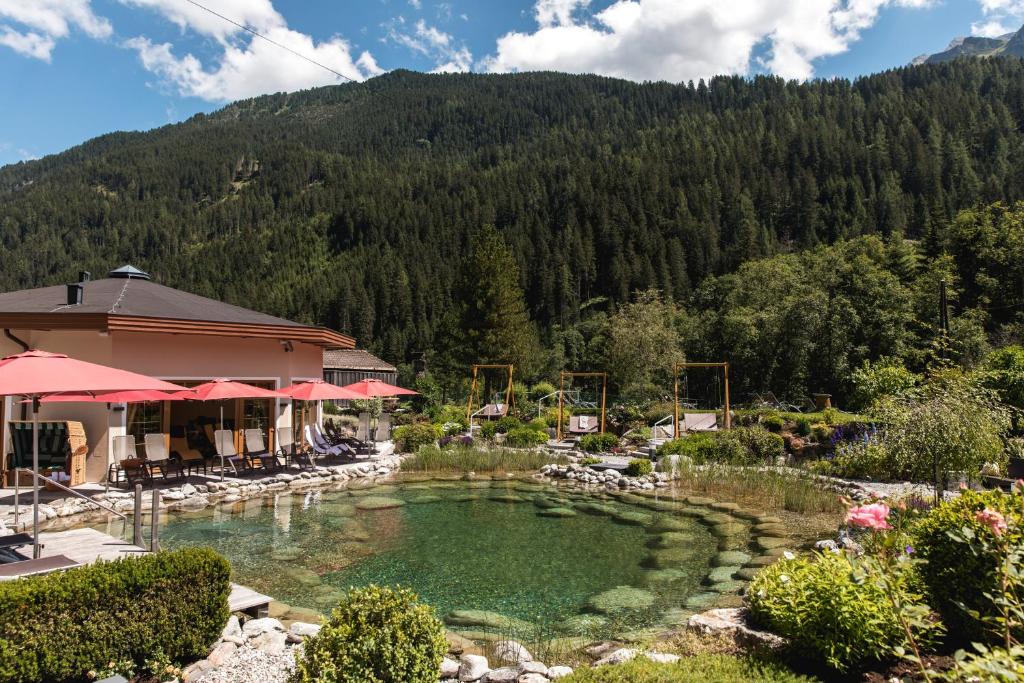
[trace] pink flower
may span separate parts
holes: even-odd
[[[1003,515],[999,512],[986,507],[986,509],[976,512],[975,517],[976,521],[988,527],[996,537],[1001,536],[1007,529],[1007,524]]]
[[[855,526],[869,528],[879,530],[893,528],[887,523],[887,518],[890,513],[890,509],[885,503],[873,503],[875,504],[866,505],[849,509],[846,518],[846,522]]]

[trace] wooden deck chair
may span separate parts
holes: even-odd
[[[684,431],[693,432],[706,432],[718,430],[717,417],[715,413],[683,413],[681,421],[681,427]]]
[[[257,460],[264,470],[269,472],[277,468],[277,462],[276,458],[265,446],[262,430],[257,428],[253,428],[244,430],[245,447],[250,465],[254,470]]]
[[[172,436],[170,439],[170,445],[172,457],[176,456],[187,474],[195,470],[197,474],[200,467],[204,473],[207,474],[207,463],[206,459],[200,451],[189,446],[187,437],[176,437]]]
[[[167,448],[165,435],[161,433],[145,434],[146,465],[152,479],[154,471],[160,471],[162,477],[166,480],[172,474],[179,478],[184,477],[184,471],[180,463],[171,459]]]
[[[246,469],[246,459],[241,455],[237,451],[234,444],[234,432],[231,430],[214,430],[214,441],[218,455],[222,460],[222,471],[227,465],[231,466],[233,473],[238,474],[238,466],[241,465],[242,469]]]
[[[374,434],[374,443],[383,443],[389,441],[391,437],[391,413],[382,413],[379,418]]]

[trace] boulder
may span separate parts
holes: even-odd
[[[250,646],[263,652],[269,655],[279,655],[283,653],[287,645],[287,637],[284,632],[272,631],[266,631],[248,641]]]
[[[569,676],[573,673],[573,668],[566,666],[553,666],[548,669],[547,677],[551,680],[555,680]]]
[[[548,667],[541,662],[537,661],[523,661],[518,667],[518,671],[520,675],[533,673],[535,674],[546,675],[548,671]]]
[[[773,649],[780,649],[786,645],[786,640],[772,633],[755,629],[749,626],[747,622],[748,612],[746,608],[724,608],[711,610],[691,616],[687,624],[690,630],[703,634],[725,634],[734,639],[739,645],[750,648],[761,647],[767,647]]]
[[[680,660],[680,656],[678,655],[666,653],[662,653],[651,651],[644,654],[645,657],[650,660],[657,663],[668,664],[674,663]]]
[[[236,637],[241,637],[243,633],[241,627],[238,617],[234,615],[231,615],[228,620],[222,632],[222,639],[229,636]]]
[[[440,675],[442,679],[453,679],[458,677],[460,669],[460,663],[446,656],[442,660],[440,667]]]
[[[213,666],[218,667],[222,666],[238,649],[238,645],[232,642],[223,641],[208,655],[207,659]]]
[[[743,565],[750,561],[752,557],[748,554],[740,551],[724,551],[717,554],[712,561],[712,565],[716,567],[732,565]]]
[[[514,640],[502,640],[495,643],[492,649],[493,654],[499,661],[517,665],[526,662],[532,661],[533,658],[529,651],[521,644]]]
[[[621,648],[613,651],[595,662],[595,666],[612,665],[621,664],[633,660],[638,654],[637,650],[629,648]]]
[[[278,619],[266,617],[247,621],[242,627],[242,633],[245,638],[252,639],[268,632],[279,632],[283,633],[286,630]]]
[[[519,673],[517,667],[501,667],[503,668],[493,669],[487,673],[483,680],[487,683],[506,683],[518,681]]]
[[[527,673],[519,676],[516,683],[547,683],[548,679],[546,676],[535,673]]]
[[[298,622],[293,622],[289,628],[289,634],[302,638],[316,636],[320,631],[322,627],[320,624],[316,624],[296,621]]]
[[[481,680],[490,670],[489,664],[486,657],[478,655],[464,654],[460,658],[460,666],[458,674],[458,680],[462,683],[466,683]]]

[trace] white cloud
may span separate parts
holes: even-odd
[[[464,44],[456,45],[455,39],[449,34],[429,25],[422,19],[417,21],[411,34],[400,30],[404,25],[404,20],[400,17],[391,23],[388,29],[388,39],[413,51],[436,60],[436,66],[432,71],[436,73],[447,72],[468,72],[474,63],[472,53]]]
[[[89,0],[0,0],[0,43],[24,55],[50,62],[53,50],[58,40],[69,36],[73,28],[81,31],[93,38],[104,39],[109,37],[113,30],[110,21],[93,13]]]
[[[986,19],[972,24],[971,29],[972,35],[984,37],[998,37],[1019,30],[1024,19],[1024,0],[978,0]]]
[[[579,10],[589,5],[588,0],[538,0],[534,6],[538,29],[531,33],[511,32],[498,39],[496,53],[484,61],[487,70],[495,72],[542,70],[591,72],[637,80],[663,80],[678,82],[721,74],[745,74],[751,71],[756,47],[765,46],[764,67],[788,78],[806,79],[814,74],[813,61],[846,51],[863,30],[873,25],[884,6],[925,7],[933,0],[687,0],[617,0],[590,18],[578,18]]]
[[[154,9],[183,30],[214,38],[220,44],[222,51],[211,68],[192,54],[176,55],[172,43],[155,43],[142,35],[123,42],[125,46],[137,52],[144,67],[162,78],[181,94],[216,102],[228,101],[268,93],[294,90],[338,83],[342,79],[328,70],[261,38],[253,36],[228,22],[180,0],[121,0],[127,4]],[[308,35],[290,29],[269,0],[208,0],[207,5],[220,14],[263,34],[272,41],[354,80],[361,80],[384,72],[368,51],[354,57],[350,44],[339,36],[319,43]]]
[[[422,1],[420,0],[408,0],[408,4],[413,8],[419,11],[422,7]]]

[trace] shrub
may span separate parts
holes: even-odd
[[[541,432],[545,432],[548,427],[546,421],[542,418],[534,418],[527,423],[526,426],[536,431]]]
[[[98,563],[64,572],[0,583],[0,680],[11,683],[45,681],[53,683],[84,680],[88,671],[99,671],[111,662],[143,668],[153,659],[183,662],[204,657],[219,637],[229,615],[227,600],[230,589],[230,566],[226,560],[208,548],[193,548]]]
[[[499,429],[495,421],[485,421],[480,424],[480,433],[482,438],[493,441]]]
[[[1000,397],[1007,403],[1018,408],[1024,408],[1024,347],[1013,345],[997,350],[988,355],[984,361],[983,366],[984,376],[983,381],[986,386],[999,392]]]
[[[465,406],[444,405],[430,411],[431,420],[438,424],[456,423],[460,425],[463,432],[469,429],[469,424],[467,419]]]
[[[918,555],[924,560],[920,573],[932,597],[932,602],[942,615],[952,636],[976,640],[984,637],[984,627],[965,610],[977,610],[981,616],[992,614],[992,603],[985,593],[996,594],[999,590],[996,565],[989,556],[973,554],[969,548],[948,534],[966,528],[976,534],[985,533],[985,528],[974,516],[976,512],[987,507],[1001,512],[1010,524],[1008,540],[1019,544],[1024,542],[1024,533],[1020,530],[1024,522],[1020,497],[996,491],[982,493],[965,490],[957,498],[941,504],[919,520],[911,530],[913,545]]]
[[[812,428],[811,421],[805,417],[801,417],[796,420],[795,427],[795,432],[798,436],[805,437],[811,436]]]
[[[822,410],[822,420],[824,424],[830,427],[833,427],[839,424],[839,412],[835,407],[830,407]]]
[[[440,436],[437,427],[431,424],[423,423],[417,423],[394,428],[393,436],[396,449],[400,452],[416,452],[421,446],[434,444]]]
[[[791,640],[792,646],[804,656],[810,656],[840,671],[863,664],[885,660],[893,656],[895,648],[907,646],[905,633],[899,621],[897,612],[885,591],[877,582],[857,579],[858,567],[846,554],[823,553],[807,557],[781,560],[761,571],[750,585],[747,594],[751,613],[755,620],[774,632]],[[920,602],[912,590],[914,564],[904,563],[900,572],[889,580],[891,589],[903,605]],[[924,629],[914,636],[921,642],[927,642],[933,634]]]
[[[586,466],[602,463],[602,458],[596,457],[588,456],[579,461],[579,465]]]
[[[516,448],[532,448],[543,444],[547,442],[548,438],[547,434],[528,427],[524,426],[515,428],[506,433],[504,444],[509,447]]]
[[[624,471],[624,473],[628,476],[636,477],[650,475],[653,471],[653,465],[651,461],[646,459],[634,458],[636,459],[631,459]]]
[[[753,427],[751,428],[742,428],[723,432],[720,438],[737,440],[748,453],[747,460],[753,464],[767,463],[774,464],[776,458],[785,456],[785,441],[781,436],[761,428]]]
[[[899,360],[891,358],[882,358],[874,362],[866,361],[857,369],[852,372],[850,377],[854,387],[852,399],[856,408],[867,409],[881,399],[904,396],[913,390],[921,381],[921,377],[906,369]]]
[[[327,415],[335,416],[339,414],[340,410],[336,404],[330,401],[323,401],[323,412]]]
[[[583,435],[580,439],[580,449],[586,452],[597,453],[604,453],[609,451],[619,443],[618,437],[613,434],[605,432],[597,433]]]
[[[652,436],[652,432],[649,426],[639,426],[634,428],[623,437],[630,445],[641,446],[646,445],[650,440]]]
[[[569,459],[563,455],[553,456],[538,450],[518,450],[499,448],[479,448],[471,447],[442,449],[435,446],[428,446],[420,449],[414,456],[403,460],[400,467],[403,472],[421,472],[425,471],[448,472],[507,472],[536,470],[548,463],[567,464]]]
[[[678,662],[670,664],[656,663],[642,656],[623,664],[580,668],[570,676],[560,679],[564,683],[704,683],[710,681],[716,683],[811,683],[814,679],[795,674],[779,664],[751,657],[740,657],[716,654],[703,654],[684,658]]]
[[[559,413],[557,407],[548,409],[543,413],[543,418],[547,427],[552,428],[556,428],[558,425],[558,417]],[[568,406],[563,406],[562,415],[562,423],[564,429],[568,426],[572,412]]]
[[[811,435],[814,441],[820,444],[827,444],[831,439],[833,432],[832,428],[822,422],[813,424],[811,428]]]
[[[764,428],[772,432],[780,432],[786,423],[780,415],[769,415],[762,420],[761,423]]]
[[[556,392],[557,388],[549,382],[544,381],[540,381],[530,387],[529,392],[529,398],[535,401]]]
[[[410,591],[370,585],[364,588],[350,589],[317,635],[304,641],[304,655],[297,660],[293,683],[387,683],[400,681],[408,683],[434,683],[437,679],[440,664],[447,647],[443,626],[429,606],[419,603],[417,596]]]
[[[810,464],[810,468],[816,473],[845,478],[857,478],[879,480],[891,480],[894,476],[888,453],[882,443],[872,440],[839,444],[835,457],[830,460],[819,460]]]
[[[504,416],[494,422],[497,433],[501,433],[505,434],[512,430],[517,428],[522,425],[521,421],[517,418],[512,416]]]

